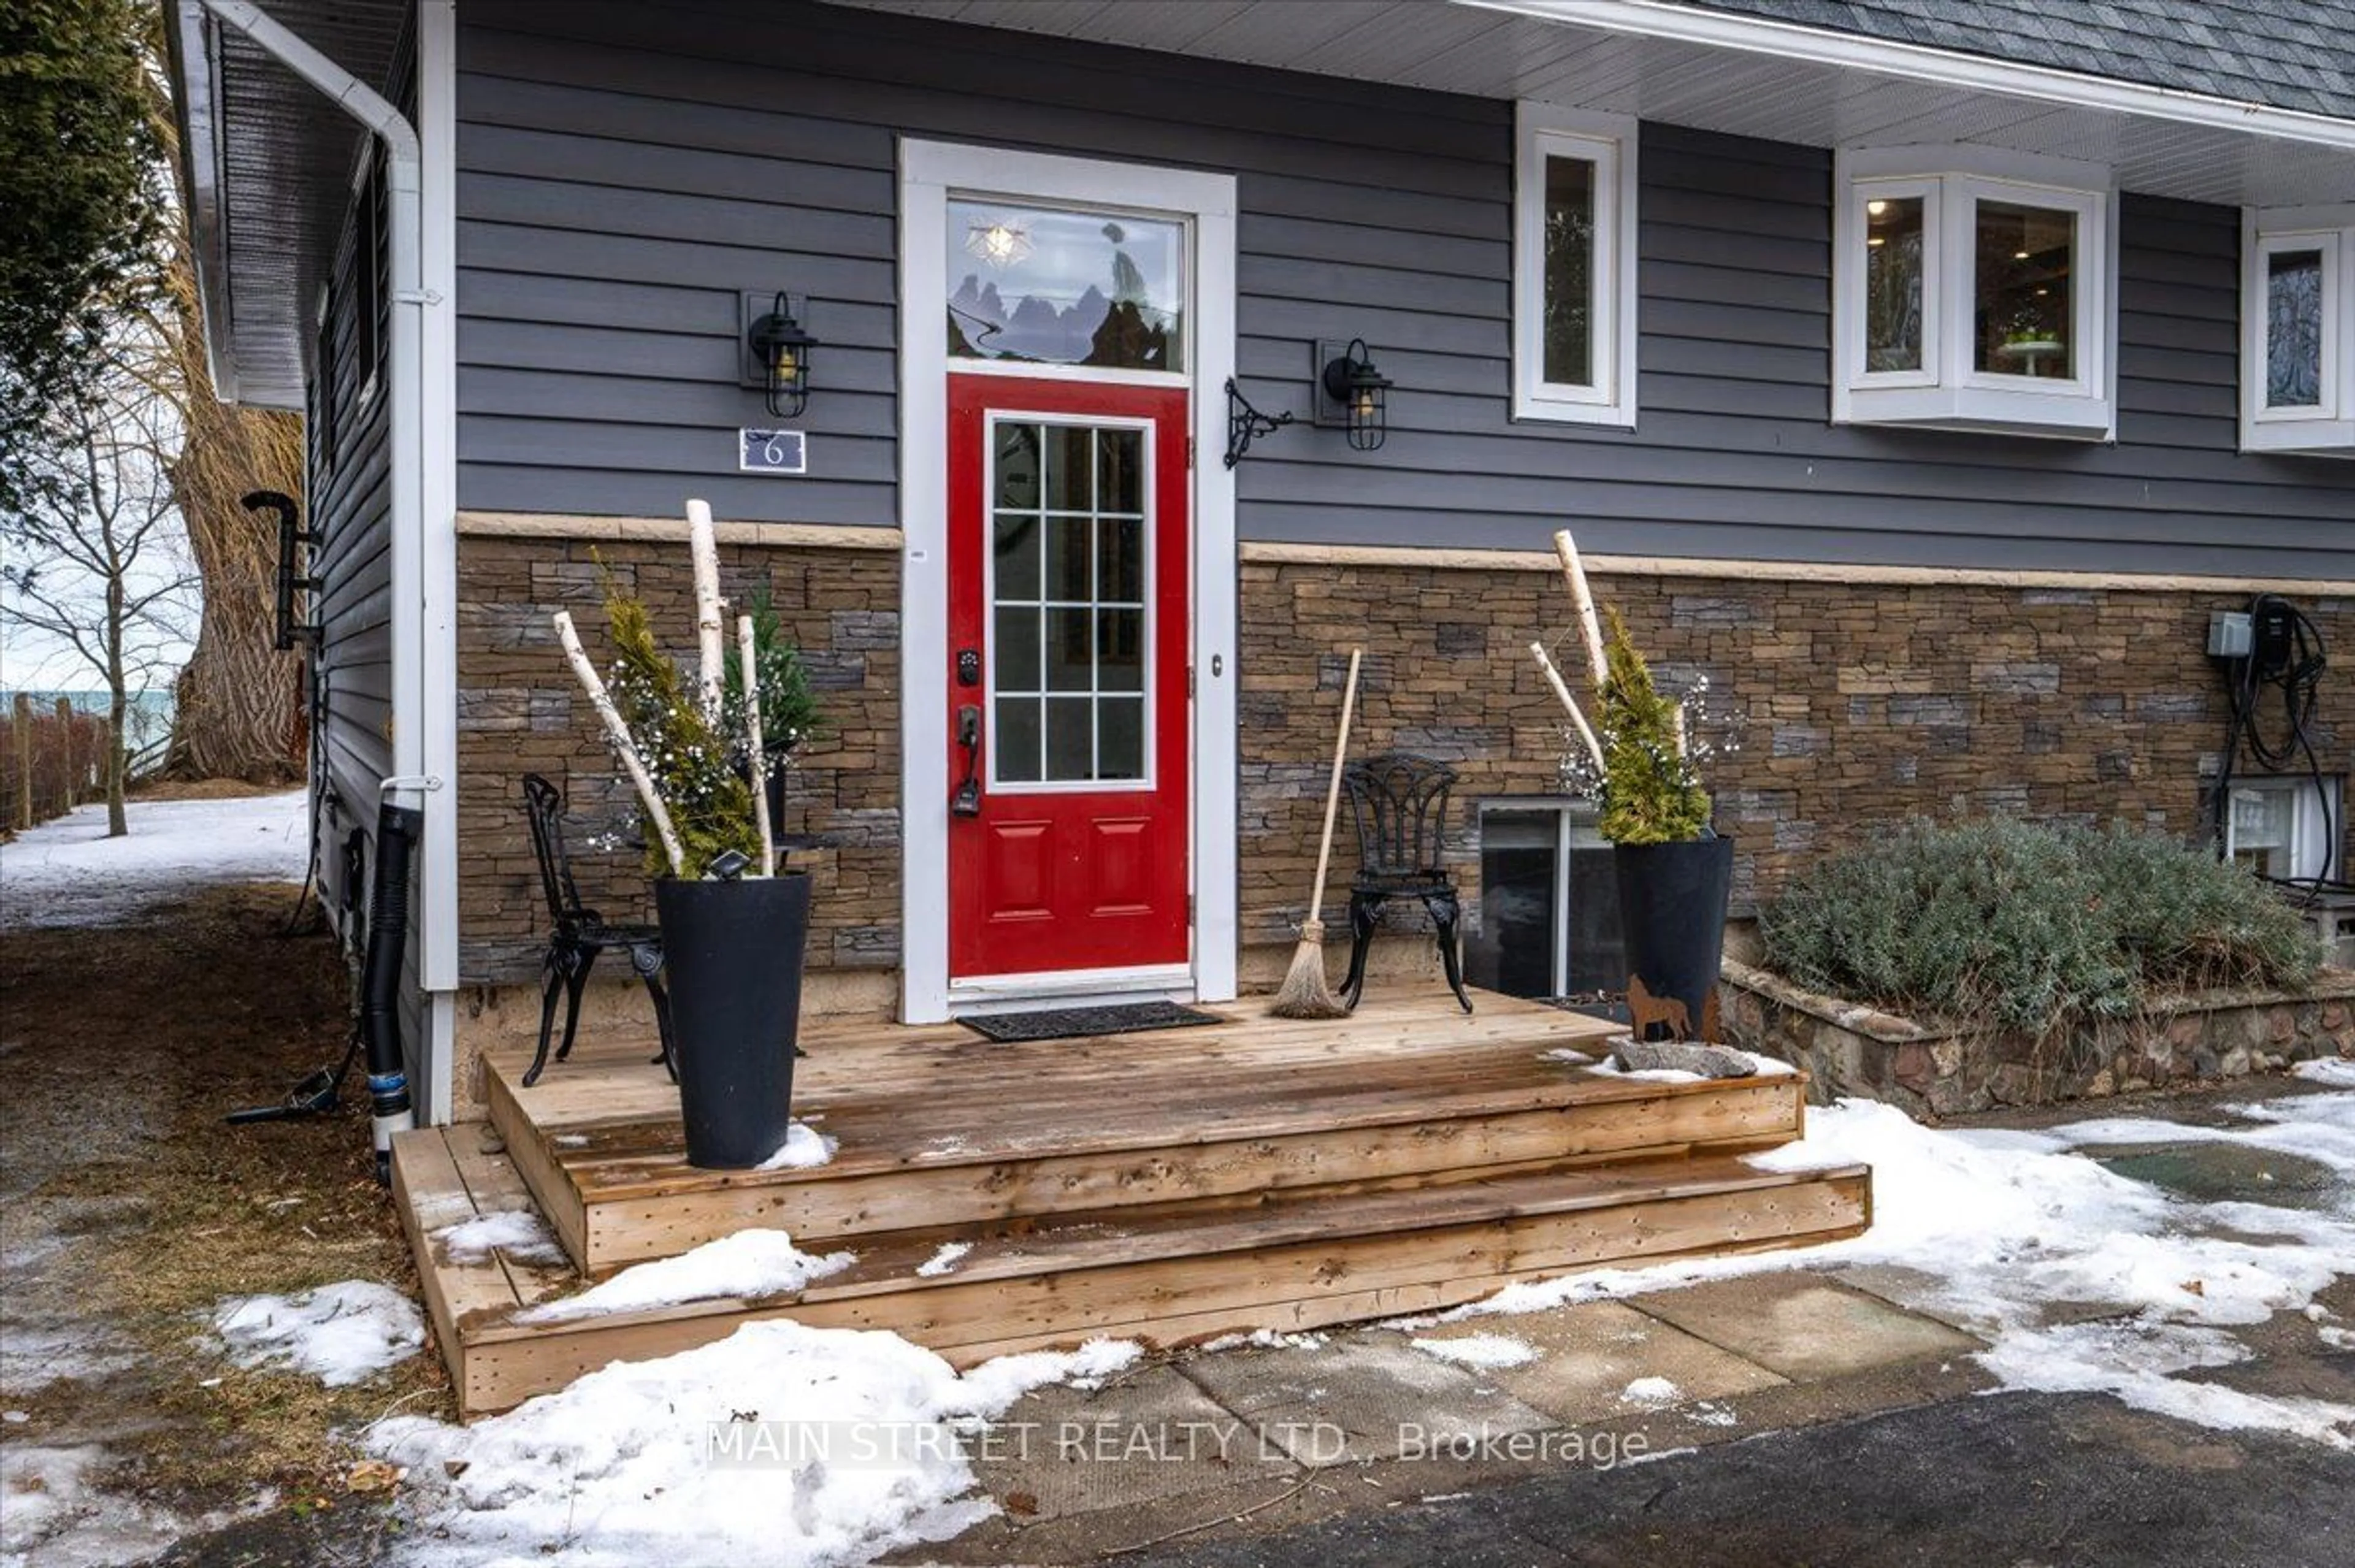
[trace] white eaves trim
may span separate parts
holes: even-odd
[[[1866,70],[1944,86],[2073,106],[2116,112],[2355,152],[2355,121],[2039,66],[2001,60],[1780,21],[1702,11],[1660,0],[1450,0],[1453,4],[1606,32],[1658,38]]]

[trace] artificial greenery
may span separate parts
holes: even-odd
[[[1965,1028],[2051,1038],[2100,1019],[2127,1017],[2158,996],[2224,987],[2304,987],[2318,967],[2318,947],[2306,923],[2264,883],[2201,848],[2122,828],[2101,830],[1998,816],[1940,824],[1917,820],[1851,851],[1808,865],[1759,921],[1766,965],[1808,988]]]
[[[1690,736],[1679,743],[1678,699],[1660,694],[1615,605],[1606,608],[1605,681],[1601,692],[1596,730],[1604,752],[1599,829],[1613,843],[1640,845],[1694,840],[1709,835],[1711,804],[1700,780]]]
[[[756,590],[744,612],[752,620],[760,699],[761,728],[767,770],[773,776],[790,765],[793,753],[810,739],[819,720],[817,705],[796,646],[785,633],[767,584]],[[745,706],[741,664],[732,657],[727,665],[723,710],[732,724],[741,724]]]

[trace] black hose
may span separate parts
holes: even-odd
[[[365,1042],[377,1170],[379,1182],[390,1183],[390,1137],[415,1125],[399,1014],[400,984],[407,941],[414,848],[422,828],[422,812],[387,802],[380,805],[363,976],[362,1036]]]
[[[2227,661],[2228,726],[2214,796],[2214,836],[2219,857],[2227,852],[2232,786],[2243,745],[2259,766],[2276,776],[2289,773],[2303,757],[2307,775],[2313,784],[2322,822],[2324,849],[2321,868],[2315,875],[2268,879],[2283,885],[2305,889],[2309,902],[2319,893],[2345,886],[2329,876],[2339,859],[2339,825],[2311,733],[2318,707],[2318,688],[2328,663],[2321,634],[2309,617],[2276,594],[2259,594],[2249,606],[2252,643],[2249,656]],[[2283,728],[2277,737],[2266,734],[2259,709],[2267,686],[2280,690]],[[2261,660],[2256,642],[2267,619],[2277,620],[2286,635],[2272,658]]]

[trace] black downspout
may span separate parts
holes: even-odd
[[[401,970],[407,942],[414,849],[422,828],[422,812],[387,802],[380,805],[364,965],[362,1028],[373,1116],[372,1127],[377,1173],[379,1183],[390,1183],[390,1137],[414,1126],[399,1013]]]

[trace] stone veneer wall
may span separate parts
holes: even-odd
[[[1995,810],[2194,832],[2225,722],[2221,681],[2203,654],[2209,613],[2245,604],[2239,593],[1599,574],[1597,594],[1620,606],[1668,688],[1709,677],[1714,708],[1738,720],[1742,751],[1716,771],[1717,823],[1738,840],[1735,914],[1748,914],[1805,861],[1910,814]],[[1246,978],[1279,968],[1305,910],[1347,647],[1367,646],[1353,754],[1410,747],[1463,767],[1448,848],[1476,921],[1478,800],[1556,794],[1561,720],[1525,645],[1542,635],[1573,671],[1578,656],[1559,575],[1535,569],[1250,560],[1241,565],[1241,899]],[[537,769],[565,786],[585,825],[624,826],[630,806],[588,709],[554,647],[549,614],[570,605],[591,639],[600,621],[592,549],[648,596],[658,624],[685,648],[689,590],[682,544],[468,536],[461,547],[462,972],[469,982],[511,983],[535,975],[542,924],[519,795],[519,775]],[[722,548],[730,596],[764,579],[806,656],[829,722],[795,776],[790,827],[826,834],[837,846],[819,858],[811,968],[869,976],[879,1000],[898,961],[898,565],[892,551],[732,544]],[[597,856],[578,845],[586,896],[613,919],[645,916],[649,901],[633,857]],[[2327,769],[2344,769],[2355,674],[2326,676],[2318,740]],[[2355,649],[2355,600],[2301,598],[2334,649]],[[1337,840],[1334,886],[1343,887],[1354,850],[1346,821]]]
[[[1809,1072],[1811,1097],[1821,1103],[1854,1094],[1895,1104],[1914,1115],[1953,1115],[2003,1105],[2028,1105],[2247,1076],[2309,1059],[2355,1057],[2355,974],[2327,970],[2308,993],[2221,992],[2158,1001],[2138,1017],[2105,1022],[2073,1039],[2041,1043],[2019,1036],[1977,1037],[1929,1026],[1805,990],[1772,973],[1730,960],[1724,966],[1720,993],[1729,1039],[1745,1048],[1793,1062]]]
[[[2246,594],[1597,574],[1597,597],[1619,606],[1664,688],[1681,690],[1706,675],[1712,709],[1735,720],[1741,751],[1713,771],[1717,827],[1737,841],[1733,913],[1747,916],[1805,862],[1909,815],[1996,811],[2097,823],[2116,819],[2182,835],[2200,829],[2202,771],[2213,772],[2227,717],[2222,680],[2203,653],[2211,611],[2246,607]],[[1360,755],[1391,746],[1433,752],[1462,766],[1450,851],[1468,892],[1476,883],[1477,798],[1558,793],[1559,709],[1526,647],[1542,635],[1574,682],[1582,661],[1560,575],[1550,571],[1253,561],[1241,568],[1242,910],[1246,942],[1279,942],[1304,911],[1347,646],[1368,647],[1352,751]],[[2355,675],[2335,669],[2325,679],[2316,741],[2326,771],[2345,770]],[[2332,648],[2355,650],[2355,599],[2296,598]],[[1336,858],[1350,853],[1345,825]]]
[[[583,900],[613,921],[653,920],[650,886],[634,850],[598,848],[596,836],[635,832],[634,793],[613,762],[591,708],[556,646],[551,614],[569,607],[601,667],[606,656],[598,560],[646,600],[658,635],[685,659],[693,660],[692,591],[683,537],[678,542],[465,537],[460,545],[460,963],[464,981],[494,985],[536,979],[548,928],[520,794],[524,773],[542,773],[567,794],[572,857]],[[742,604],[765,582],[788,632],[799,643],[824,721],[791,775],[783,831],[820,834],[829,848],[797,860],[815,876],[809,960],[813,968],[868,970],[880,976],[899,965],[899,585],[894,552],[722,544],[722,593]]]

